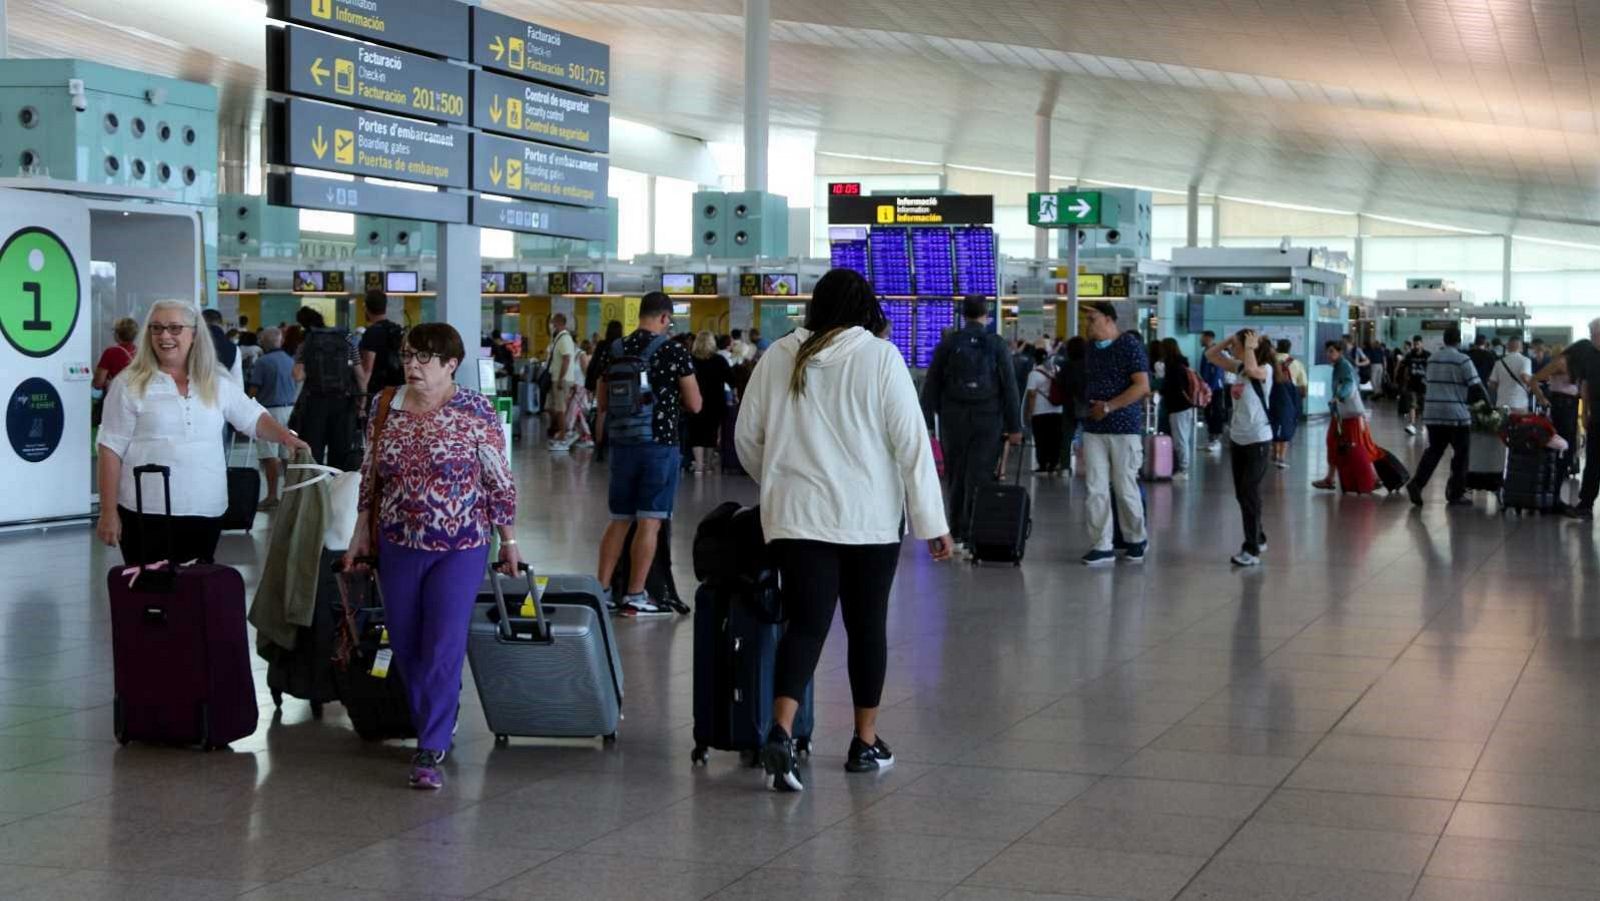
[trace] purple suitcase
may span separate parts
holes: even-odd
[[[115,697],[113,726],[118,743],[133,741],[201,746],[209,751],[255,733],[259,717],[246,628],[245,587],[240,573],[229,567],[217,565],[178,566],[114,567],[107,577],[112,619]],[[171,470],[160,465],[135,468],[136,504],[142,513],[142,477],[148,474],[161,474],[169,513]]]

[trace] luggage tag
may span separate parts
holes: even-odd
[[[519,612],[519,616],[529,618],[535,616],[548,587],[548,577],[536,577],[534,581],[533,592],[526,596]]]
[[[384,648],[375,655],[372,666],[369,672],[374,678],[383,679],[387,677],[393,654],[392,649]]]

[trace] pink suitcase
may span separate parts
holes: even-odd
[[[1169,480],[1173,478],[1174,470],[1174,453],[1172,437],[1165,435],[1149,435],[1144,438],[1144,458],[1141,470],[1141,477],[1147,481]]]
[[[1172,480],[1174,472],[1174,451],[1172,436],[1158,434],[1156,404],[1147,400],[1144,405],[1146,414],[1143,456],[1143,462],[1141,468],[1141,478],[1147,481]]]

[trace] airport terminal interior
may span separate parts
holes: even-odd
[[[965,901],[1600,901],[1600,544],[1590,510],[1600,490],[1600,105],[1600,4],[1591,0],[1367,0],[1363,2],[1059,0],[0,0],[0,650],[0,899],[948,899]],[[777,691],[798,661],[817,621],[832,623],[804,700]],[[525,580],[485,576],[483,558],[529,564]],[[854,706],[883,664],[876,718]]]

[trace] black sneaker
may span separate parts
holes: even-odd
[[[853,737],[848,751],[845,769],[851,773],[868,773],[887,769],[894,765],[894,757],[891,750],[883,741],[881,736],[877,736],[874,743],[870,746],[863,742],[858,735]]]
[[[775,723],[769,731],[767,742],[761,753],[761,760],[766,773],[770,778],[770,789],[776,792],[800,792],[805,789],[798,770],[794,741],[791,736]]]
[[[1565,515],[1570,518],[1582,521],[1592,521],[1594,517],[1593,512],[1591,508],[1575,507],[1570,507],[1566,510]]]

